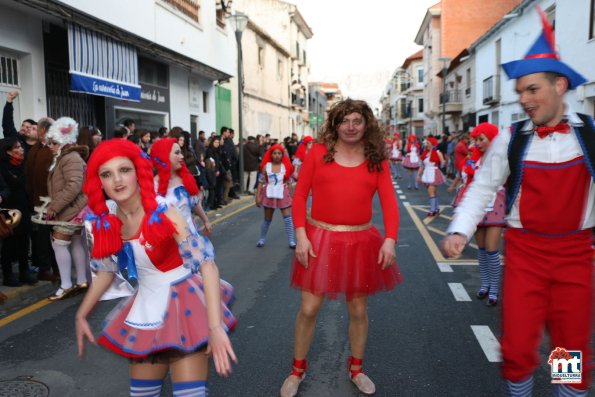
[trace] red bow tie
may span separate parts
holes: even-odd
[[[535,127],[535,132],[538,134],[539,138],[543,138],[554,132],[564,133],[568,133],[570,132],[570,128],[568,124],[565,122],[564,122],[552,127]]]

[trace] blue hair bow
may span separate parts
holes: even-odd
[[[159,159],[156,155],[154,158],[154,160],[155,162],[164,168],[167,168],[167,164]]]
[[[145,158],[147,160],[151,161],[151,157],[145,152],[142,150],[140,150],[141,157]]]
[[[470,159],[468,159],[466,163],[466,165],[469,165],[474,171],[476,168],[476,162]]]
[[[149,226],[150,225],[154,223],[161,223],[162,221],[160,215],[166,211],[168,207],[164,204],[160,204],[152,214],[148,222]]]
[[[120,272],[125,269],[127,269],[129,279],[133,279],[138,280],[138,275],[132,246],[129,242],[125,242],[121,250],[117,254],[117,259],[118,265]]]
[[[111,226],[109,222],[105,217],[108,213],[104,213],[100,215],[96,215],[92,213],[90,213],[86,218],[86,220],[95,223],[94,228],[96,230],[101,230],[102,225],[105,230],[108,230]]]

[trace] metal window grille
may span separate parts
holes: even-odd
[[[18,59],[6,56],[0,56],[0,85],[12,87],[19,87]]]

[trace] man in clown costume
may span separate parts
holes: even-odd
[[[586,82],[585,78],[561,61],[555,46],[553,31],[543,12],[539,9],[543,25],[543,32],[523,59],[501,65],[509,78],[516,79],[515,88],[521,105],[530,119],[512,125],[510,130],[502,131],[494,140],[481,167],[454,217],[442,246],[444,253],[450,257],[458,257],[473,234],[488,201],[502,184],[506,185],[507,230],[505,234],[506,265],[504,272],[502,303],[502,372],[508,396],[531,396],[533,384],[533,371],[539,364],[539,350],[544,328],[548,330],[552,351],[556,348],[581,352],[582,370],[580,383],[554,384],[554,396],[586,396],[590,386],[593,303],[592,229],[595,225],[595,129],[592,117],[573,112],[565,100],[565,93]]]

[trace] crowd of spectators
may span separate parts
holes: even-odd
[[[39,280],[60,282],[60,267],[56,260],[55,225],[31,222],[31,216],[44,204],[41,198],[50,196],[48,185],[52,177],[50,169],[75,148],[79,152],[84,149],[85,155],[76,158],[83,162],[106,136],[94,125],[79,125],[75,142],[52,148],[56,143],[46,137],[55,120],[45,116],[39,120],[25,119],[18,130],[15,126],[13,102],[18,96],[17,91],[8,93],[3,111],[2,124],[4,138],[0,140],[0,207],[21,210],[22,220],[11,236],[1,241],[0,260],[2,267],[2,285],[16,287],[25,284],[35,284]],[[110,139],[127,139],[138,145],[145,153],[150,154],[152,144],[162,137],[176,138],[182,150],[187,168],[195,178],[202,192],[202,203],[205,210],[219,209],[237,199],[241,191],[253,196],[258,182],[259,169],[264,153],[278,141],[267,134],[247,137],[242,143],[244,167],[244,189],[240,189],[240,166],[239,145],[234,143],[234,130],[225,126],[209,135],[200,130],[195,138],[181,127],[161,127],[157,132],[138,127],[133,119],[127,119],[111,130]],[[290,158],[295,155],[299,143],[296,133],[282,142]],[[71,279],[62,283],[56,295],[60,298],[62,293],[74,289],[86,279],[83,275],[76,275],[77,283],[70,286]],[[63,218],[49,210],[51,216],[56,220]],[[75,180],[83,180],[81,175]],[[58,193],[54,188],[54,196]]]

